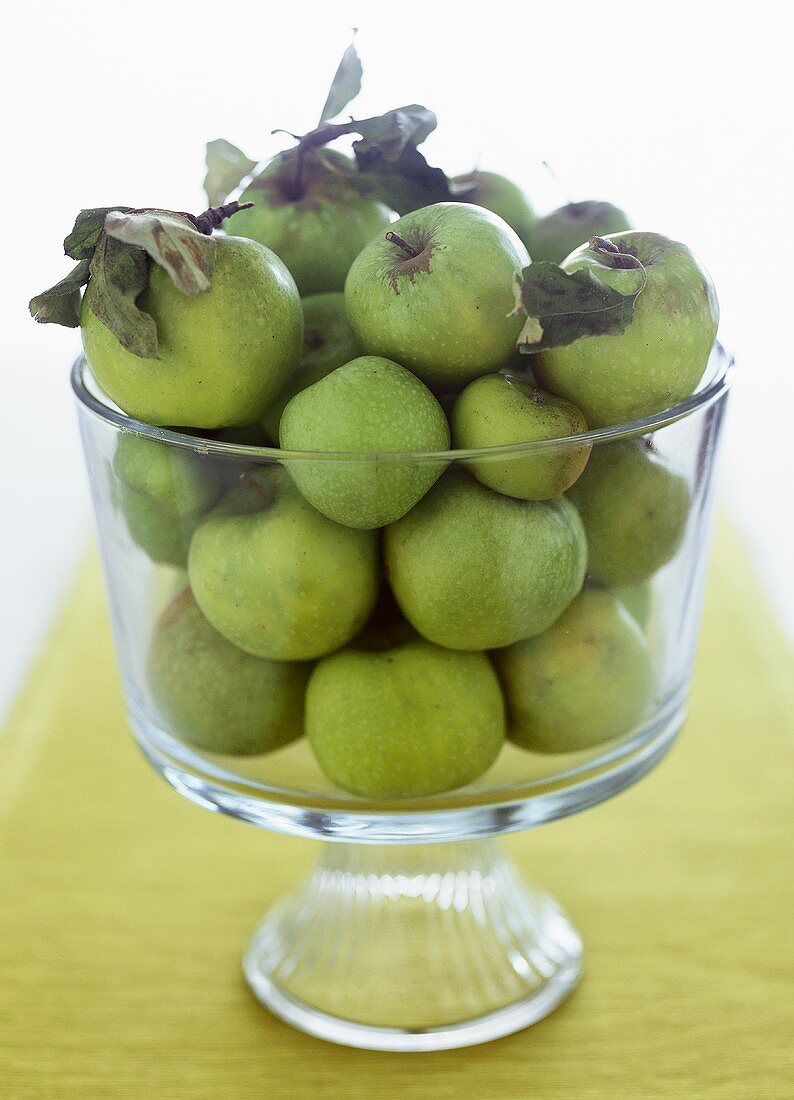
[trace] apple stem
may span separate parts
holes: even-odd
[[[414,248],[400,236],[396,233],[392,231],[388,231],[385,235],[386,239],[391,243],[399,247],[410,258],[414,258],[419,255],[419,251]]]
[[[239,478],[239,483],[247,489],[251,491],[254,496],[260,500],[262,509],[269,507],[275,500],[275,493],[261,484],[253,475],[252,471],[245,471]]]
[[[254,204],[250,202],[241,203],[236,200],[219,207],[211,207],[198,216],[187,213],[183,214],[201,234],[210,235],[214,229],[218,228],[224,220],[241,210],[251,208]]]
[[[573,201],[568,190],[563,184],[559,176],[547,160],[542,160],[542,164],[557,186],[560,192],[565,199],[568,205],[574,205]]]
[[[620,250],[616,244],[603,237],[595,236],[591,238],[589,244],[591,249],[596,250],[610,252],[614,254],[619,254]]]
[[[295,150],[296,156],[295,174],[292,182],[291,201],[297,201],[303,196],[303,175],[304,161],[306,154],[309,150],[319,148],[338,138],[355,132],[356,122],[352,118],[346,123],[335,123],[328,124],[300,137],[282,129],[274,129],[270,134],[286,133],[295,138],[298,142]]]
[[[305,148],[299,143],[296,153],[296,163],[295,172],[292,183],[292,191],[291,196],[292,201],[299,201],[303,196],[303,174],[305,155]]]
[[[608,265],[616,269],[633,269],[642,271],[644,278],[642,289],[647,281],[647,274],[644,266],[632,250],[622,248],[606,238],[598,236],[592,236],[588,243],[590,251],[604,258]]]

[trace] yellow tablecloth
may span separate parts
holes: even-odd
[[[577,817],[505,841],[520,867],[559,896],[583,932],[588,954],[584,984],[560,1010],[528,1031],[479,1048],[423,1056],[357,1052],[305,1037],[272,1018],[250,995],[240,973],[240,951],[267,904],[301,878],[317,853],[315,843],[264,833],[186,804],[147,768],[127,735],[97,565],[88,563],[0,742],[0,1095],[5,1098],[301,1098],[305,1097],[496,1098],[769,1098],[794,1096],[790,985],[792,954],[792,663],[736,538],[723,529],[718,536],[690,720],[678,745],[656,772],[619,798]]]

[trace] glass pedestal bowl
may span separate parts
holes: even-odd
[[[307,1033],[350,1046],[395,1051],[436,1050],[471,1045],[512,1033],[546,1016],[572,991],[582,974],[582,941],[562,908],[548,895],[526,883],[499,848],[498,837],[592,807],[634,783],[666,755],[684,720],[698,632],[714,501],[715,466],[727,395],[730,357],[717,345],[697,394],[647,419],[548,444],[526,443],[484,451],[402,456],[289,454],[218,433],[197,435],[153,427],[125,416],[99,392],[83,359],[72,375],[93,498],[121,677],[132,730],[144,755],[173,787],[195,803],[271,830],[326,840],[324,855],[298,893],[277,903],[256,932],[244,956],[244,972],[255,995],[277,1015]],[[351,471],[360,492],[380,492],[398,470],[434,468],[439,479],[514,471],[541,455],[588,454],[589,483],[570,494],[585,522],[591,552],[585,590],[619,605],[619,628],[641,649],[647,689],[632,710],[617,704],[636,690],[621,662],[611,665],[585,629],[583,657],[564,668],[591,678],[574,699],[571,722],[557,743],[508,740],[484,774],[456,790],[401,799],[345,793],[324,776],[304,736],[264,754],[225,741],[224,712],[200,711],[198,723],[212,727],[197,737],[153,685],[151,655],[159,627],[188,588],[187,553],[193,532],[220,496],[259,468],[283,464],[297,482],[302,472]],[[503,649],[491,654],[507,697],[509,726],[538,687],[531,677],[545,656],[531,647],[528,661],[506,669]],[[604,715],[615,714],[616,728],[603,729]],[[486,564],[486,589],[499,563]]]

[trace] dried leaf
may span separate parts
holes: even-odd
[[[240,184],[242,180],[256,168],[257,162],[250,159],[237,147],[224,139],[218,139],[208,143],[206,147],[206,160],[207,172],[204,182],[204,188],[211,206],[221,205],[226,199]]]
[[[345,51],[335,74],[319,120],[320,125],[337,117],[344,109],[359,93],[361,88],[363,69],[354,44],[352,41]]]
[[[436,114],[421,105],[413,104],[387,112],[383,115],[353,122],[350,127],[351,131],[360,135],[361,141],[355,143],[364,155],[375,148],[387,161],[397,161],[407,145],[417,146],[422,143],[437,126]]]
[[[91,265],[91,287],[90,308],[99,320],[110,329],[125,349],[137,356],[148,359],[159,358],[156,326],[153,318],[137,307],[136,300],[148,284],[148,262],[144,250],[103,234],[96,248]]]
[[[141,248],[157,263],[165,269],[178,289],[188,296],[193,297],[210,289],[216,249],[214,237],[199,232],[187,219],[166,212],[140,211],[130,214],[110,212],[106,217],[105,232],[119,241]]]
[[[640,264],[641,283],[635,293],[624,294],[602,282],[589,267],[568,273],[556,264],[539,260],[523,270],[520,288],[520,310],[528,317],[517,346],[523,353],[535,353],[549,348],[567,345],[579,339],[607,334],[617,335],[622,333],[633,319],[635,303],[645,284],[645,274]]]
[[[103,231],[106,215],[112,211],[129,212],[133,209],[125,206],[108,207],[84,209],[78,214],[71,232],[64,241],[64,250],[66,255],[76,260],[90,260],[100,236]]]
[[[90,262],[86,259],[82,259],[67,276],[49,289],[33,298],[29,304],[30,313],[38,323],[52,323],[71,328],[80,327],[81,289],[88,281],[90,272]]]
[[[377,147],[361,142],[355,142],[354,151],[359,172],[351,181],[362,193],[383,203],[403,215],[424,206],[453,199],[449,179],[441,169],[430,166],[421,152],[412,144],[406,145],[396,161],[387,160]]]
[[[517,342],[519,348],[525,350],[535,350],[534,346],[542,341],[544,331],[542,325],[537,317],[528,317],[525,322]]]

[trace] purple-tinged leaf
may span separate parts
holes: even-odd
[[[375,148],[387,161],[396,161],[408,145],[416,146],[422,143],[437,126],[436,114],[419,104],[411,104],[367,119],[350,122],[350,132],[358,134],[361,140],[355,144],[363,154]]]
[[[407,144],[396,161],[387,160],[376,147],[357,141],[353,146],[359,173],[350,180],[360,192],[383,203],[403,215],[424,206],[454,199],[449,179],[441,169],[431,166],[420,151],[413,145]]]

